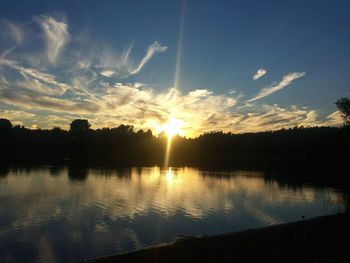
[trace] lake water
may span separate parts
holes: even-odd
[[[261,172],[243,171],[207,172],[191,168],[179,168],[161,169],[157,167],[149,168],[109,169],[85,169],[74,167],[42,167],[33,169],[2,169],[0,175],[0,262],[64,262],[126,252],[148,246],[175,240],[184,236],[196,236],[218,234],[299,220],[304,216],[308,218],[343,211],[342,194],[335,189],[317,186],[313,184],[296,185],[289,183],[281,183]]]

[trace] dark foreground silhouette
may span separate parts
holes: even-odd
[[[167,244],[126,254],[96,259],[87,262],[99,262],[103,263],[116,262],[226,262],[308,262],[312,263],[325,262],[349,262],[350,256],[347,240],[350,234],[349,214],[340,214],[338,215],[326,216],[298,222],[239,232],[217,236],[194,238],[185,238],[172,244]]]
[[[343,167],[347,162],[350,151],[350,126],[341,128],[325,127],[283,129],[276,131],[240,134],[217,132],[206,133],[196,138],[183,138],[178,136],[173,138],[170,154],[170,165],[185,165],[214,167],[223,166],[241,167],[254,165],[281,166],[290,165]],[[167,139],[166,135],[154,136],[149,129],[146,133],[142,130],[136,131],[129,125],[121,125],[115,128],[106,128],[95,130],[90,129],[90,125],[87,120],[76,120],[72,122],[70,131],[66,131],[59,128],[55,128],[51,130],[32,130],[19,126],[13,126],[8,120],[0,119],[0,142],[1,146],[0,157],[3,162],[26,162],[30,163],[39,162],[57,162],[65,160],[81,161],[93,164],[99,163],[106,164],[133,165],[137,166],[146,165],[164,165],[165,153],[167,145]]]

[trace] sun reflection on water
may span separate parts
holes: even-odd
[[[167,178],[167,181],[169,185],[171,185],[173,178],[173,174],[171,166],[169,169],[168,167],[168,170],[166,174]]]
[[[44,239],[49,248],[64,240],[60,247],[65,248],[65,244],[76,246],[82,242],[90,249],[80,250],[77,246],[73,250],[89,253],[93,256],[108,252],[119,253],[124,251],[171,240],[180,233],[191,235],[206,233],[218,233],[291,221],[300,219],[301,214],[309,217],[333,213],[337,207],[341,210],[340,201],[341,197],[337,191],[309,186],[292,187],[287,185],[281,185],[276,181],[265,180],[262,172],[243,171],[221,172],[206,172],[186,167],[182,168],[170,167],[163,169],[159,167],[119,169],[86,169],[86,176],[74,179],[75,167],[72,171],[69,167],[56,171],[46,168],[27,170],[10,171],[5,177],[0,177],[0,241],[25,244],[28,240],[28,247],[42,247]],[[58,256],[61,260],[71,248],[60,250],[56,246],[54,253],[63,253]],[[11,222],[8,222],[8,215],[11,215]],[[64,261],[72,260],[73,254],[71,257]],[[113,248],[109,251],[105,246]],[[88,256],[84,253],[80,258]]]

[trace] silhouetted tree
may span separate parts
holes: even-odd
[[[116,128],[117,132],[121,133],[122,134],[129,135],[133,133],[134,131],[134,127],[131,125],[122,125],[124,124],[121,125]]]
[[[13,128],[11,127],[13,127],[11,122],[10,120],[1,118],[0,121],[0,131],[7,131],[11,129]]]
[[[89,130],[91,125],[90,124],[87,119],[75,119],[77,120],[73,120],[70,125],[70,132],[76,135],[79,135],[85,133]]]
[[[288,167],[292,164],[303,164],[319,166],[324,164],[342,167],[350,154],[350,134],[347,127],[340,128],[332,127],[294,128],[254,133],[239,134],[227,133],[220,131],[205,133],[196,138],[184,138],[177,136],[173,137],[170,159],[170,165],[221,166],[251,167],[252,165],[280,166]],[[31,130],[21,126],[16,126],[6,132],[0,131],[0,162],[9,163],[18,161],[59,162],[67,160],[90,163],[146,166],[163,165],[168,138],[164,133],[154,137],[151,131],[135,131],[132,125],[122,125],[111,128],[91,129],[88,120],[79,119],[73,121],[69,132],[58,128],[47,130]],[[11,127],[9,120],[1,120],[1,127]]]
[[[60,127],[54,127],[54,129],[53,127],[51,131],[55,133],[59,133],[63,131]]]
[[[336,104],[338,108],[341,113],[344,120],[344,124],[346,125],[350,125],[350,99],[346,98],[341,98],[337,100],[335,104]]]
[[[153,136],[152,132],[149,128],[146,133],[145,133],[147,137],[152,138],[150,137],[154,137]]]

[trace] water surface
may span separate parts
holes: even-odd
[[[181,168],[161,169],[157,167],[149,168],[109,169],[84,169],[80,167],[42,167],[34,169],[15,169],[1,170],[0,181],[0,262],[65,262],[129,251],[152,245],[175,240],[183,236],[219,234],[234,231],[300,220],[303,215],[307,218],[343,211],[340,192],[333,188],[319,187],[314,184],[294,185],[290,183],[284,184],[267,177],[264,173],[251,171],[207,172],[192,168]]]

